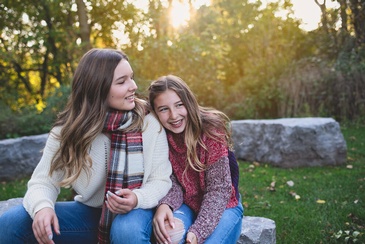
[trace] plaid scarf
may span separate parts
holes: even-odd
[[[98,235],[99,243],[109,243],[109,234],[111,225],[115,215],[111,212],[110,212],[105,203],[107,190],[113,192],[120,188],[126,188],[131,189],[138,188],[141,186],[144,174],[143,161],[143,155],[142,132],[123,132],[122,130],[128,127],[133,121],[133,117],[132,112],[125,113],[120,111],[110,111],[107,115],[103,131],[111,134],[111,144],[110,159],[107,168],[107,179],[105,189],[104,202],[101,217],[99,223],[99,231]]]

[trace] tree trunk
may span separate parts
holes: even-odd
[[[317,1],[319,0],[315,0],[315,3],[320,7],[321,13],[321,17],[322,27],[326,34],[329,34],[328,26],[328,22],[326,10],[326,0],[323,0],[323,3],[321,4]]]
[[[338,0],[338,2],[340,5],[340,9],[341,25],[341,30],[343,33],[347,33],[348,31],[348,27],[347,22],[348,20],[346,11],[347,9],[347,4],[346,0]]]
[[[365,41],[365,0],[350,0],[350,6],[352,14],[353,15],[351,15],[354,27],[355,34],[356,40],[357,45],[360,46],[364,45]]]
[[[78,17],[79,17],[80,32],[81,44],[82,48],[84,51],[85,52],[91,48],[90,37],[90,27],[88,23],[88,19],[86,6],[83,0],[76,0]]]

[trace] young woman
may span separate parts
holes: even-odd
[[[65,110],[60,114],[51,131],[41,159],[28,183],[28,187],[22,206],[15,207],[0,217],[0,243],[139,243],[149,243],[152,227],[154,208],[171,187],[170,175],[172,171],[168,156],[168,145],[165,133],[156,118],[151,114],[147,114],[147,103],[136,97],[137,86],[134,80],[133,71],[126,55],[120,51],[109,49],[92,49],[83,56],[75,72],[72,84],[72,91]],[[74,201],[64,202],[56,202],[61,187],[72,187],[76,193]]]
[[[154,233],[158,243],[236,243],[241,231],[243,212],[243,208],[240,202],[237,184],[238,168],[234,156],[230,155],[231,138],[229,120],[225,114],[216,110],[199,106],[195,97],[185,82],[178,77],[171,75],[161,77],[150,84],[149,91],[149,99],[151,107],[158,117],[160,122],[166,130],[169,146],[169,158],[172,164],[173,172],[172,177],[172,187],[166,196],[160,201],[153,220]],[[236,163],[231,169],[234,171],[231,178],[229,157]]]

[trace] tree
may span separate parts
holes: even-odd
[[[0,24],[1,30],[0,49],[1,61],[0,65],[1,95],[0,99],[14,109],[27,105],[41,104],[53,90],[61,85],[68,85],[75,66],[82,54],[93,46],[104,47],[115,47],[112,30],[117,28],[116,23],[127,21],[134,23],[133,16],[137,10],[131,5],[122,0],[112,1],[93,0],[87,1],[77,0],[77,2],[56,0],[55,1],[41,0],[34,5],[34,1],[28,0],[22,1],[18,0],[12,1],[7,0],[0,4],[0,13],[4,20]],[[123,24],[128,27],[132,29],[131,25]]]

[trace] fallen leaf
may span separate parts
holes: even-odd
[[[358,199],[354,201],[355,204],[359,203],[358,202]]]
[[[243,202],[243,206],[246,208],[250,207],[249,206],[248,202]]]
[[[351,169],[354,167],[351,165],[347,165],[346,168]]]
[[[276,182],[274,181],[272,182],[271,182],[270,186],[268,188],[269,191],[275,191],[276,190],[275,187]]]
[[[300,199],[300,196],[299,195],[295,195],[295,199],[298,200]]]
[[[293,187],[294,186],[294,182],[290,180],[291,181],[288,181],[286,182],[288,186]]]
[[[254,163],[253,161],[253,165],[257,167],[261,166],[260,165],[260,163],[255,161]]]
[[[289,194],[293,196],[297,195],[294,191],[290,191]]]
[[[316,202],[320,204],[323,204],[327,201],[319,199],[318,199]]]

